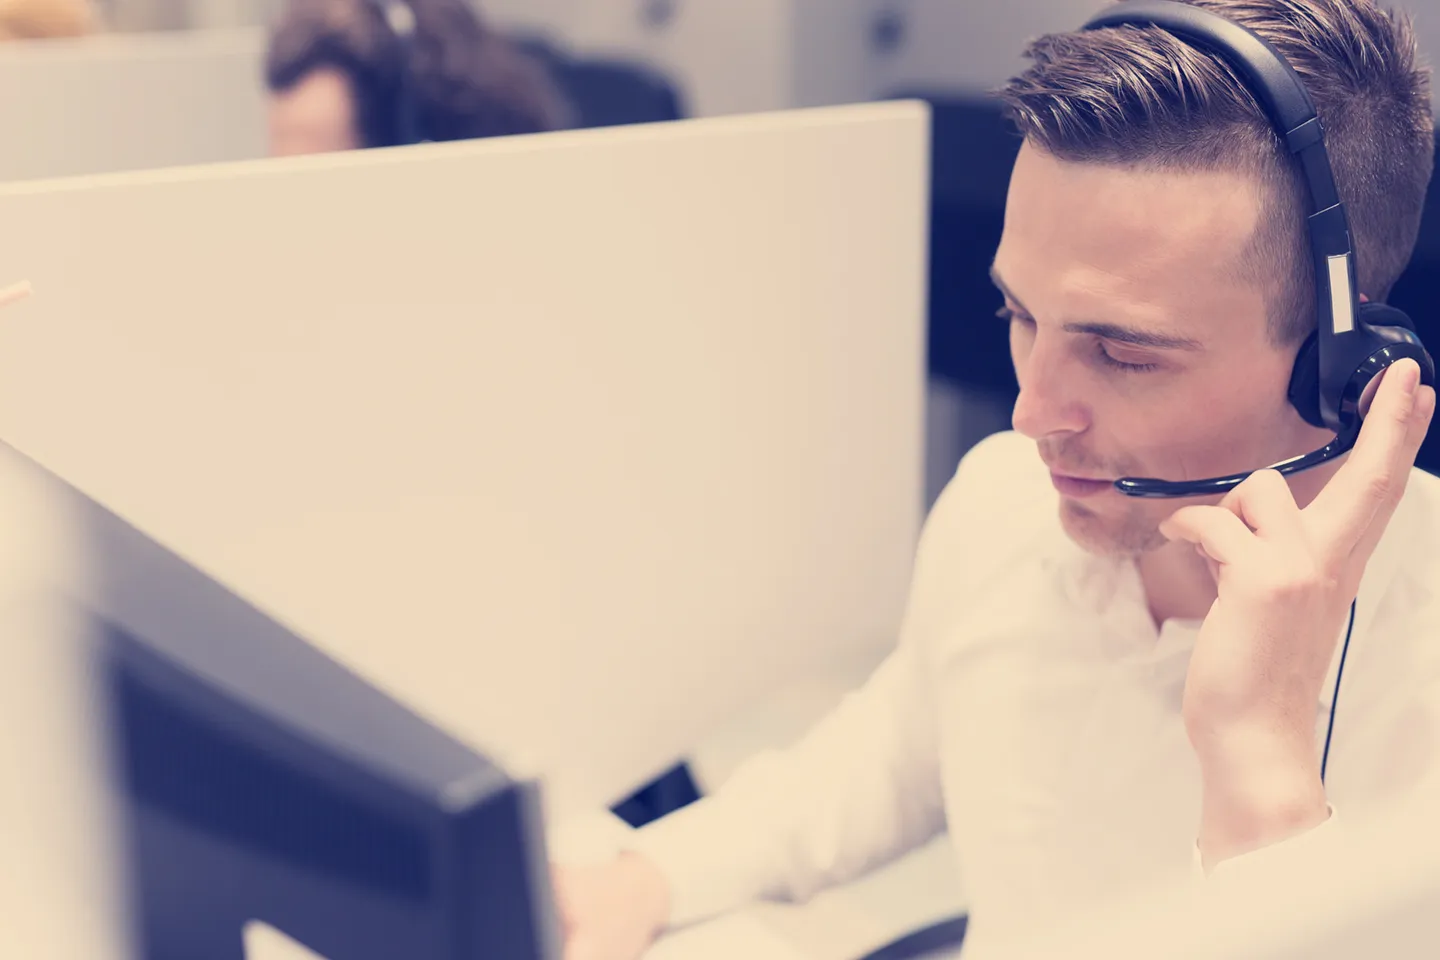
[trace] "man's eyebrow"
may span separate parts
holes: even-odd
[[[1069,322],[1062,327],[1066,332],[1097,336],[1110,341],[1154,349],[1196,351],[1202,349],[1202,343],[1192,338],[1173,336],[1108,322]],[[989,273],[991,281],[1005,297],[1026,313],[1031,313],[1008,287],[992,263]]]
[[[1017,305],[1024,312],[1028,314],[1030,312],[1019,298],[1013,294],[1001,277],[993,262],[989,269],[989,276],[992,283],[1006,298]]]

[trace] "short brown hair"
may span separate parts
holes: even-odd
[[[1271,284],[1269,330],[1276,344],[1296,344],[1315,327],[1315,278],[1305,221],[1307,200],[1299,169],[1260,107],[1228,64],[1156,27],[1127,27],[1049,35],[1032,42],[1025,54],[1034,64],[998,92],[1006,111],[1029,143],[1062,160],[1189,170],[1236,170],[1253,174],[1262,186],[1263,221],[1239,270],[1242,280]],[[1376,302],[1386,299],[1413,255],[1436,149],[1428,69],[1422,67],[1410,18],[1383,10],[1372,0],[1182,0],[1242,24],[1269,41],[1291,62],[1306,84],[1322,120],[1339,193],[1349,212],[1360,289]]]
[[[538,132],[567,126],[570,108],[542,66],[481,22],[466,0],[406,0],[416,23],[408,71],[417,123],[424,138],[437,141]],[[266,86],[277,92],[289,89],[317,69],[332,68],[347,76],[355,98],[359,139],[364,146],[389,146],[401,140],[399,101],[407,65],[403,61],[405,47],[375,0],[292,0],[272,32],[265,65]]]

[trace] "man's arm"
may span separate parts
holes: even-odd
[[[932,510],[920,541],[907,609],[898,647],[869,680],[790,749],[765,753],[744,764],[716,793],[641,830],[632,845],[668,879],[671,895],[669,925],[679,926],[724,912],[760,897],[803,901],[824,888],[847,882],[934,836],[945,825],[933,701],[926,660],[932,634],[946,624],[964,586],[971,496],[963,479],[974,462],[969,458]]]
[[[1404,493],[1410,472],[1435,410],[1436,391],[1421,384],[1420,367],[1412,360],[1403,360],[1386,370],[1353,450],[1314,500],[1302,510],[1282,477],[1272,469],[1255,473],[1216,506],[1183,506],[1161,525],[1162,534],[1195,543],[1216,570],[1218,596],[1202,626],[1187,674],[1182,713],[1201,769],[1203,786],[1199,844],[1206,867],[1304,834],[1324,823],[1330,815],[1314,745],[1314,711],[1346,614],[1355,600],[1362,575]]]
[[[1263,731],[1253,731],[1241,742],[1202,757],[1202,813],[1198,844],[1207,873],[1221,863],[1282,842],[1291,841],[1327,823],[1332,813],[1320,775],[1318,761],[1313,763],[1314,744],[1289,745],[1275,742],[1273,736]]]
[[[763,753],[744,764],[717,792],[642,829],[629,846],[655,864],[668,881],[671,896],[668,925],[678,926],[719,914],[761,897],[802,901],[825,887],[843,883],[933,836],[944,824],[928,698],[913,645],[901,645],[860,691],[853,694],[791,748]]]

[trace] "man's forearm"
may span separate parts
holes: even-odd
[[[1207,872],[1220,862],[1290,839],[1324,823],[1329,818],[1329,806],[1313,750],[1302,742],[1293,746],[1282,746],[1261,735],[1231,737],[1223,747],[1200,751],[1203,789],[1198,845]]]

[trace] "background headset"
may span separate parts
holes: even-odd
[[[1289,401],[1309,424],[1334,430],[1336,439],[1320,449],[1271,466],[1285,476],[1331,461],[1352,449],[1359,433],[1363,412],[1360,401],[1372,380],[1400,359],[1413,358],[1420,366],[1422,384],[1435,385],[1435,364],[1417,336],[1413,321],[1400,310],[1378,303],[1360,303],[1356,280],[1355,254],[1346,210],[1339,197],[1318,111],[1297,72],[1274,46],[1244,26],[1209,11],[1173,0],[1126,0],[1088,20],[1083,31],[1128,26],[1153,26],[1226,61],[1253,95],[1290,152],[1298,158],[1309,201],[1308,231],[1314,258],[1316,282],[1317,328],[1299,349],[1289,387]],[[1128,496],[1162,498],[1221,494],[1241,484],[1251,473],[1187,481],[1129,478],[1118,479],[1114,485]]]
[[[374,6],[397,39],[399,64],[390,129],[395,139],[394,144],[380,144],[384,146],[418,144],[425,139],[421,136],[413,70],[417,25],[415,13],[406,0],[366,0]]]

